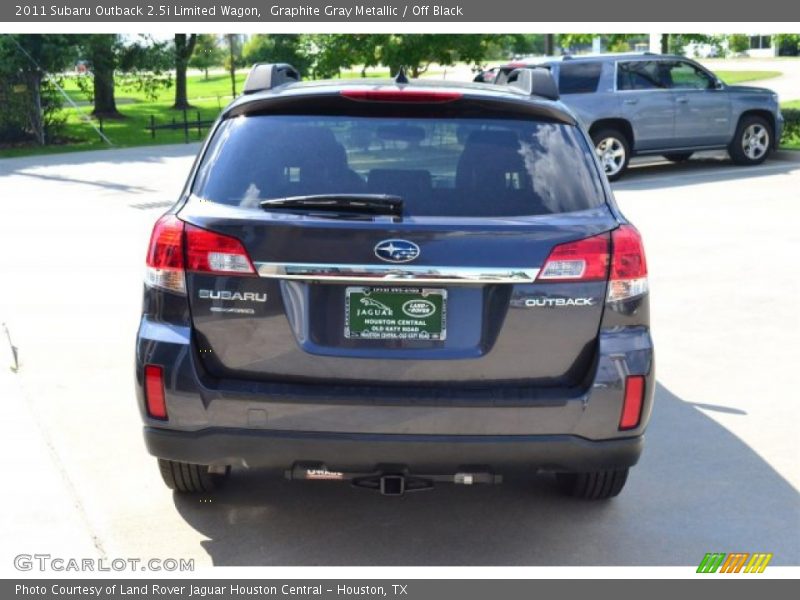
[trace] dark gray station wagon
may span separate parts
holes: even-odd
[[[589,138],[574,116],[558,102],[554,81],[545,69],[525,70],[506,86],[409,82],[401,74],[395,81],[303,82],[289,65],[256,65],[241,96],[225,110],[211,132],[177,203],[155,224],[148,252],[143,311],[136,347],[136,382],[147,448],[157,457],[165,483],[179,492],[208,492],[235,467],[280,469],[292,479],[342,480],[389,495],[430,488],[437,482],[464,484],[497,483],[504,473],[552,472],[567,493],[587,499],[618,495],[640,454],[651,409],[655,379],[649,323],[647,267],[640,235],[618,210]]]
[[[575,112],[589,132],[607,176],[612,180],[621,177],[633,155],[661,155],[674,162],[687,161],[695,151],[726,149],[735,163],[743,165],[760,164],[779,143],[783,126],[777,95],[770,89],[726,84],[701,65],[685,57],[646,53],[640,54],[569,56],[510,63],[497,69],[493,82],[504,85],[514,70],[535,67],[550,69],[558,83],[563,102]],[[475,80],[486,81],[486,75],[480,74]]]

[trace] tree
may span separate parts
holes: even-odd
[[[187,71],[188,65],[194,51],[197,40],[197,35],[175,34],[174,39],[175,85],[175,100],[173,106],[174,109],[183,110],[191,108],[187,95]]]
[[[3,99],[3,110],[0,114],[0,132],[2,139],[21,141],[32,136],[38,144],[43,145],[53,137],[56,121],[54,116],[61,106],[61,99],[53,83],[53,78],[73,64],[77,57],[77,50],[74,38],[60,34],[38,34],[24,35],[12,34],[0,37],[0,95]]]
[[[84,53],[89,62],[93,77],[92,83],[94,108],[92,114],[97,117],[116,119],[124,118],[116,108],[114,75],[118,57],[122,45],[119,34],[91,34],[84,36]]]
[[[217,36],[212,34],[198,34],[195,47],[194,52],[189,62],[189,66],[204,71],[205,80],[209,78],[209,68],[223,65],[225,53],[219,45]]]
[[[240,38],[237,34],[226,34],[225,37],[228,49],[228,55],[226,58],[226,67],[229,71],[232,89],[232,94],[235,98],[237,94],[236,85],[236,69],[242,59]]]
[[[143,35],[131,40],[116,34],[91,34],[80,36],[82,54],[88,61],[92,76],[90,80],[79,80],[84,90],[92,96],[94,105],[93,116],[109,119],[121,119],[125,117],[117,110],[115,93],[118,83],[121,87],[143,91],[150,99],[155,99],[159,90],[172,84],[171,75],[166,71],[170,65],[170,54],[165,42],[155,42],[151,37]],[[118,74],[121,81],[117,81]]]
[[[378,53],[380,63],[388,67],[393,75],[402,67],[407,67],[412,77],[417,77],[426,72],[432,63],[449,66],[460,60],[478,65],[484,59],[488,50],[488,45],[493,36],[478,34],[391,34],[381,37]]]
[[[327,38],[333,39],[339,37],[334,35],[318,36],[307,36],[296,34],[290,34],[272,35],[258,34],[251,37],[244,46],[242,50],[242,56],[246,64],[252,64],[260,62],[275,63],[289,63],[306,76],[310,71],[314,62],[314,56],[320,49],[313,44],[313,39],[326,38],[323,44],[327,44]]]

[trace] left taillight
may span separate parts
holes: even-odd
[[[186,293],[183,250],[184,224],[175,215],[164,215],[156,223],[153,229],[147,256],[145,282],[147,286],[166,290],[182,294]]]
[[[605,280],[608,274],[609,262],[609,235],[606,233],[572,242],[562,243],[553,248],[547,258],[537,280],[563,281],[567,282],[578,281],[592,281]]]

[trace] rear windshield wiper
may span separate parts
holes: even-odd
[[[261,207],[266,210],[301,210],[342,212],[366,214],[395,215],[402,215],[403,199],[398,196],[383,194],[315,194],[271,199],[260,202]]]

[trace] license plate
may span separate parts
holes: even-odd
[[[446,339],[446,305],[447,291],[442,289],[379,287],[348,287],[345,291],[345,338],[352,339],[416,340],[442,341]]]

